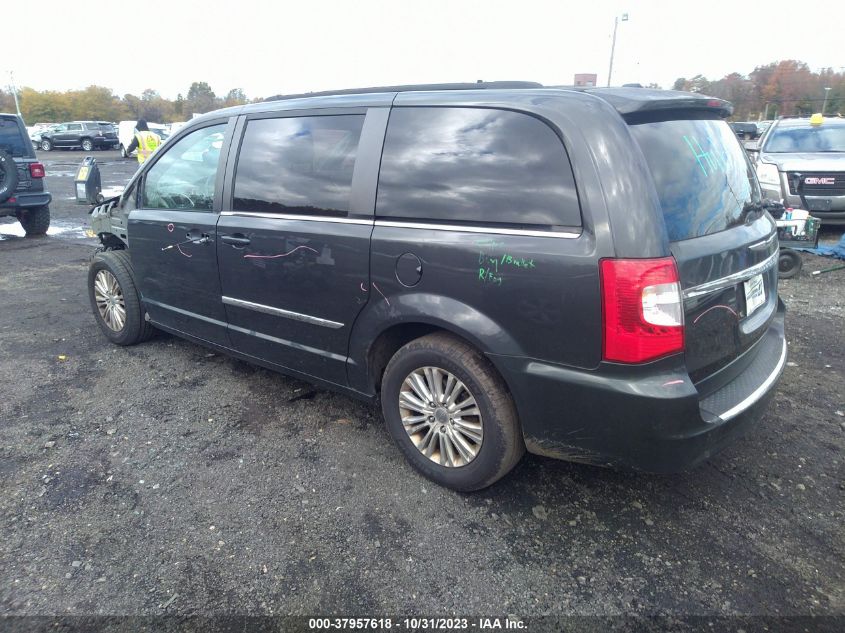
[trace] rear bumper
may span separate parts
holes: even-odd
[[[735,377],[704,398],[690,380],[681,356],[638,367],[605,364],[593,371],[579,370],[525,358],[496,356],[490,357],[503,374],[515,398],[527,447],[530,452],[568,460],[607,466],[620,466],[648,472],[667,473],[687,470],[706,460],[730,443],[761,418],[773,394],[786,362],[786,343],[784,333],[785,306],[779,301],[777,312],[764,336],[744,355],[720,371]]]
[[[94,137],[92,140],[94,146],[98,148],[115,148],[119,146],[119,140],[115,138],[116,139],[111,139],[99,137]]]
[[[46,192],[40,192],[36,193],[17,193],[8,200],[0,205],[0,215],[10,215],[14,213],[16,209],[38,207],[49,204],[52,199],[51,194]],[[11,202],[12,198],[15,202]]]

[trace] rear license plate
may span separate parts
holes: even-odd
[[[755,310],[765,303],[766,299],[765,294],[765,288],[762,275],[757,275],[744,282],[744,288],[746,303],[746,316],[750,316]]]

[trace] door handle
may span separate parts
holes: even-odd
[[[235,234],[231,235],[225,235],[220,238],[223,243],[229,244],[237,248],[244,248],[250,244],[250,239],[240,234]]]

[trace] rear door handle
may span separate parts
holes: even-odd
[[[242,248],[248,246],[250,243],[250,239],[240,234],[235,234],[233,235],[225,235],[220,238],[223,243],[229,244],[237,248]]]

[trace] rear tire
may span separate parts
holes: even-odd
[[[88,152],[93,151],[94,147],[93,143],[89,138],[88,140],[87,138],[82,140],[81,144],[83,151],[84,151]]]
[[[780,250],[778,261],[778,274],[780,279],[789,279],[793,278],[799,274],[803,266],[803,261],[800,255],[795,251],[790,249]]]
[[[89,267],[88,282],[89,300],[99,327],[111,342],[123,346],[129,346],[148,340],[154,333],[154,328],[145,318],[145,312],[135,283],[129,253],[125,250],[104,251],[95,255]]]
[[[23,228],[27,237],[41,236],[46,234],[50,224],[50,212],[48,204],[40,207],[20,210],[16,215],[19,222]]]
[[[44,151],[50,151],[53,149],[53,145],[51,141],[47,139],[42,139],[40,143],[40,148]]]
[[[467,492],[482,489],[492,484],[510,471],[523,455],[525,448],[515,406],[505,382],[483,354],[465,342],[447,333],[436,333],[414,340],[398,350],[387,366],[382,383],[381,400],[383,414],[390,434],[406,458],[417,471],[438,484],[455,490]],[[464,390],[458,400],[474,399],[476,414],[468,410],[456,415],[454,426],[480,426],[480,441],[466,441],[468,435],[462,434],[463,446],[471,448],[474,454],[469,460],[454,452],[458,459],[450,465],[443,465],[446,439],[437,439],[437,432],[450,437],[456,436],[451,413],[444,413],[445,405],[439,405],[437,394],[434,398],[437,411],[426,419],[430,422],[408,422],[419,410],[405,408],[405,423],[400,399],[416,393],[407,390],[408,381],[416,371],[433,368],[444,378],[440,383],[442,398],[448,390],[450,376],[461,382]],[[436,445],[439,440],[439,447],[426,454],[425,447]],[[434,435],[430,444],[425,444],[430,430]],[[450,444],[457,450],[457,442]],[[423,424],[422,430],[413,430]]]

